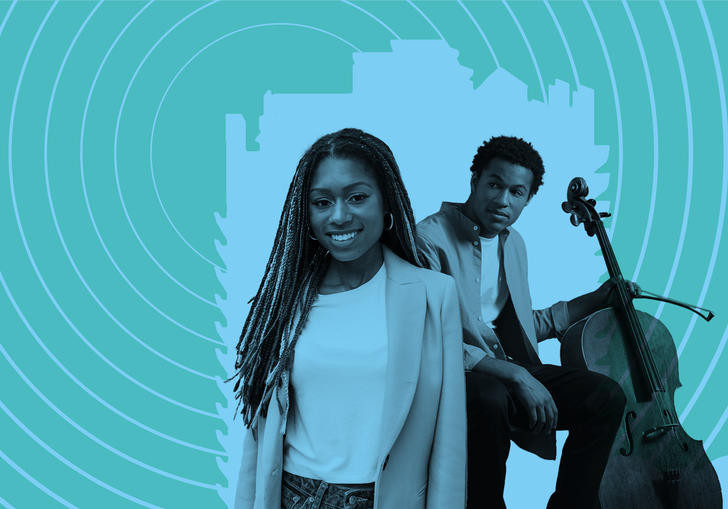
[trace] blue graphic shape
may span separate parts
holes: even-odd
[[[502,68],[495,71],[476,88],[471,80],[472,71],[458,63],[458,52],[442,41],[395,41],[391,41],[392,52],[353,54],[352,93],[337,94],[265,94],[257,151],[245,150],[245,121],[241,114],[226,115],[227,216],[216,218],[228,243],[216,246],[228,270],[217,274],[229,297],[218,304],[227,319],[227,326],[218,325],[219,335],[229,347],[227,354],[219,353],[220,361],[232,373],[236,345],[249,300],[257,290],[273,242],[283,204],[296,164],[309,145],[323,134],[347,127],[358,127],[383,139],[394,150],[418,220],[438,210],[442,201],[463,201],[469,193],[470,164],[477,147],[486,139],[499,134],[518,135],[533,143],[542,156],[547,170],[544,184],[516,224],[530,250],[530,280],[534,307],[543,307],[594,289],[604,271],[602,258],[594,255],[599,246],[570,224],[560,205],[571,177],[586,177],[594,197],[606,190],[609,176],[596,171],[607,161],[608,147],[594,145],[594,91],[582,86],[572,91],[566,82],[558,81],[546,87],[547,102],[528,100],[526,85]],[[509,459],[505,498],[512,507],[543,507],[556,482],[557,463],[545,461],[514,447]],[[226,414],[230,434],[218,437],[230,459],[218,462],[230,485],[218,492],[231,506],[240,462],[243,423],[231,420],[234,406],[232,399]],[[560,363],[557,341],[542,343],[541,355],[544,362]],[[527,477],[532,490],[518,490]],[[566,434],[558,434],[561,445]],[[221,389],[230,395],[229,386]]]

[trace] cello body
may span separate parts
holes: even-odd
[[[680,386],[677,354],[673,339],[664,324],[649,314],[634,309],[632,294],[623,277],[601,218],[610,214],[595,210],[596,200],[586,199],[588,188],[583,178],[574,178],[570,183],[562,209],[570,214],[573,226],[583,224],[588,235],[597,237],[610,276],[615,282],[616,297],[613,306],[597,311],[570,327],[562,338],[561,357],[562,365],[583,368],[603,374],[620,384],[626,398],[625,410],[613,444],[600,487],[599,497],[602,509],[722,509],[722,495],[717,475],[700,442],[693,439],[682,428],[674,407],[674,391]]]
[[[700,442],[690,438],[676,420],[673,398],[675,389],[680,386],[676,349],[672,337],[664,324],[649,314],[640,311],[636,313],[666,390],[658,401],[639,377],[638,360],[629,344],[629,335],[625,334],[619,310],[608,308],[596,312],[570,327],[562,340],[561,353],[562,365],[580,367],[606,375],[619,383],[625,394],[627,402],[621,424],[612,447],[600,488],[600,501],[603,509],[721,509],[722,497],[717,475]],[[664,421],[666,417],[678,425],[660,429],[656,424]]]

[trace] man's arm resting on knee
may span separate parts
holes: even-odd
[[[513,395],[517,401],[525,410],[528,417],[530,430],[536,433],[548,433],[556,429],[558,418],[558,414],[556,406],[550,393],[544,386],[523,367],[508,361],[489,357],[485,357],[473,367],[472,371],[486,374],[494,377],[502,381],[511,388]]]
[[[519,372],[524,372],[530,376],[527,370],[517,364],[508,361],[485,356],[476,365],[472,367],[472,371],[483,373],[497,378],[507,384],[516,384],[523,375]]]

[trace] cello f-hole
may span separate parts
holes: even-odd
[[[625,416],[625,429],[628,446],[628,448],[621,447],[619,452],[623,456],[630,456],[634,449],[631,429],[630,424],[630,419],[636,418],[636,412],[630,410]]]

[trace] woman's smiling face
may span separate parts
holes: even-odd
[[[379,247],[379,242],[384,226],[384,201],[373,171],[356,159],[327,157],[322,160],[314,171],[309,198],[310,225],[313,235],[324,248],[339,262],[352,262],[360,259]]]

